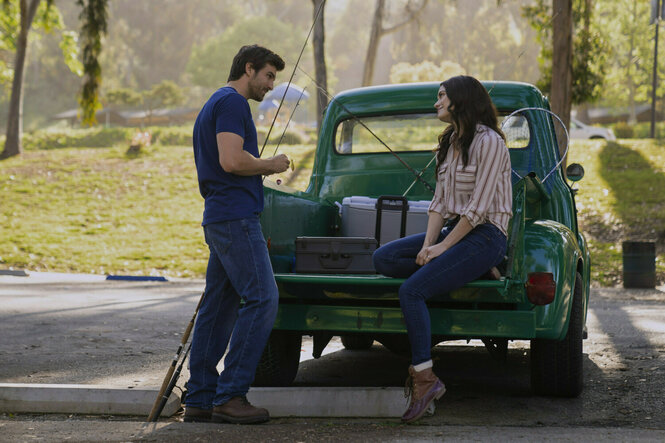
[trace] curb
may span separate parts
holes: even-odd
[[[136,389],[112,387],[103,385],[27,384],[0,383],[0,412],[29,413],[102,414],[148,416],[158,392],[156,388]],[[268,387],[264,388],[252,388],[247,395],[249,401],[270,411],[271,417],[400,417],[405,406],[402,388],[358,387]],[[160,417],[170,417],[180,408],[180,397],[172,393]]]
[[[55,384],[40,384],[0,383],[0,411],[16,413],[54,413],[77,414],[130,415],[143,415],[147,417],[157,396],[158,389],[130,389],[99,385]],[[164,408],[161,417],[167,417],[173,415],[180,407],[180,398],[172,393]]]

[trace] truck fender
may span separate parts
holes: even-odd
[[[528,274],[532,272],[552,272],[556,285],[556,289],[554,301],[546,306],[534,306],[536,317],[536,338],[561,339],[565,337],[569,321],[576,275],[578,264],[582,258],[582,253],[576,235],[567,227],[560,223],[549,220],[539,220],[526,224],[524,236],[525,253],[524,262],[524,280],[528,279]]]

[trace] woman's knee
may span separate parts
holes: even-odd
[[[374,267],[378,274],[390,275],[392,267],[391,264],[394,260],[391,259],[386,252],[386,248],[378,248],[373,254],[372,258]]]

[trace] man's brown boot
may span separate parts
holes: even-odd
[[[186,406],[184,415],[183,420],[185,422],[209,422],[211,419],[212,409],[206,409],[198,408],[190,406]]]
[[[409,376],[405,390],[405,395],[410,397],[410,402],[409,406],[401,418],[403,422],[410,423],[417,420],[423,416],[434,400],[442,397],[445,392],[445,386],[433,372],[431,367],[420,371],[416,371],[413,366],[409,366]]]
[[[258,408],[251,405],[248,401],[245,396],[233,398],[226,403],[213,408],[212,417],[213,422],[221,423],[254,424],[266,422],[270,419],[267,409],[262,408]]]

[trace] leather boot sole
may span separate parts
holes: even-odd
[[[195,416],[184,416],[183,418],[183,422],[198,423],[207,423],[211,422],[211,417]]]
[[[258,424],[267,422],[270,418],[269,415],[252,416],[242,417],[236,417],[224,414],[217,413],[213,413],[212,416],[211,422],[218,423],[246,424]]]

